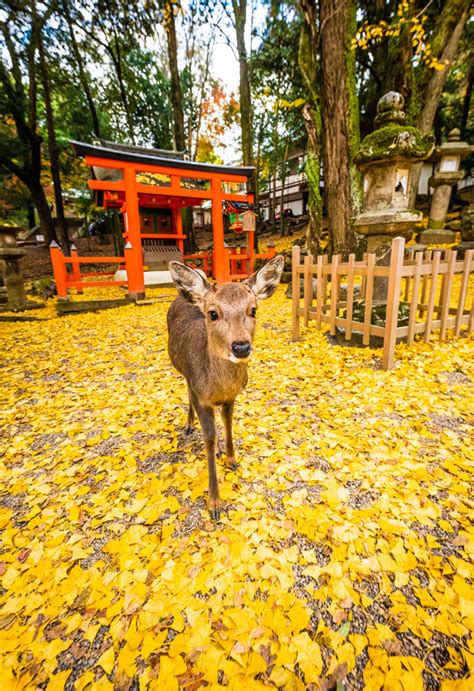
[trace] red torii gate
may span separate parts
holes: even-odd
[[[210,200],[212,204],[213,247],[212,256],[212,275],[217,282],[224,282],[236,278],[244,278],[248,273],[236,273],[231,271],[238,261],[247,263],[249,274],[252,270],[255,258],[271,258],[276,253],[272,247],[264,254],[255,254],[253,250],[253,231],[248,239],[246,252],[237,254],[224,246],[223,202],[228,201],[253,203],[253,196],[246,191],[249,180],[254,175],[254,167],[233,167],[201,163],[168,158],[141,150],[134,151],[115,149],[73,141],[72,145],[75,151],[94,171],[98,168],[114,171],[107,180],[92,179],[88,181],[89,188],[103,193],[104,206],[117,206],[123,212],[125,223],[126,256],[120,259],[126,264],[128,291],[130,297],[137,299],[145,296],[145,289],[142,239],[152,238],[175,242],[185,262],[184,243],[181,210],[184,206],[200,205],[203,200]],[[59,248],[52,248],[51,253],[59,297],[67,297],[67,286],[79,287],[96,284],[83,280],[79,270],[79,263],[93,263],[97,258],[74,256],[70,258],[63,257]],[[140,226],[140,207],[164,209],[171,209],[172,233],[142,233]],[[206,259],[205,252],[187,256],[190,259],[201,258]],[[73,274],[66,274],[65,263],[72,263]],[[244,187],[244,192],[233,192],[232,186]],[[102,281],[102,285],[118,283]],[[109,259],[117,262],[117,257]],[[102,256],[101,261],[108,260]]]

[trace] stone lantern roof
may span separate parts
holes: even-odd
[[[454,128],[448,133],[447,140],[435,149],[433,156],[433,160],[438,160],[443,156],[459,156],[463,158],[474,152],[474,146],[470,145],[466,142],[460,140],[461,134],[459,128]]]
[[[414,161],[427,159],[433,150],[434,138],[432,134],[424,135],[416,128],[404,124],[405,114],[403,110],[404,104],[404,99],[402,95],[392,91],[384,95],[379,101],[377,107],[377,115],[375,119],[375,130],[363,139],[360,149],[355,157],[355,161],[362,170],[367,163],[397,159],[410,159]]]

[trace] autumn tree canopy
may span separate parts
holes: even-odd
[[[331,247],[343,253],[355,244],[350,222],[360,203],[360,182],[352,161],[359,137],[371,132],[377,99],[390,88],[405,95],[409,122],[426,131],[434,129],[438,142],[452,126],[461,126],[464,139],[472,134],[471,100],[473,73],[469,47],[473,32],[465,0],[435,0],[427,4],[413,0],[395,0],[385,3],[333,2],[329,0],[258,0],[247,1],[159,0],[135,3],[64,0],[46,4],[0,2],[2,65],[0,69],[0,174],[4,183],[1,198],[2,213],[13,222],[34,223],[33,209],[47,239],[64,235],[62,200],[65,191],[82,185],[79,166],[72,164],[67,140],[100,138],[168,149],[186,150],[191,158],[206,161],[233,160],[255,165],[260,186],[273,186],[288,175],[288,157],[295,147],[306,148],[311,230],[309,238],[313,251],[317,251],[323,213],[328,217]],[[217,77],[216,53],[225,44],[235,59],[228,78]],[[273,195],[272,220],[282,209],[282,200]]]

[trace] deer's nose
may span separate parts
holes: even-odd
[[[240,358],[245,358],[249,356],[251,352],[251,343],[248,341],[241,342],[232,342],[232,353],[235,357]]]

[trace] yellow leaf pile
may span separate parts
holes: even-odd
[[[469,434],[473,411],[473,337],[397,346],[397,366],[390,373],[380,370],[380,351],[330,346],[324,332],[306,329],[303,340],[293,345],[290,334],[291,305],[282,288],[259,309],[259,327],[248,387],[237,400],[234,429],[239,470],[230,473],[218,462],[224,519],[214,525],[206,510],[207,470],[200,431],[185,437],[186,386],[167,361],[165,317],[173,289],[150,290],[151,304],[59,318],[48,307],[37,322],[3,322],[0,598],[1,689],[197,689],[201,687],[307,689],[342,687],[349,689],[468,689],[474,686],[473,596],[472,455]],[[88,289],[85,299],[114,292]]]

